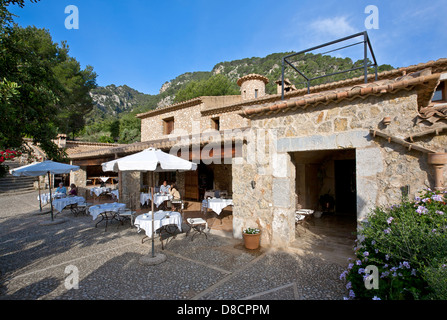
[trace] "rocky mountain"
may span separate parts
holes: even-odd
[[[120,86],[110,85],[94,89],[91,93],[95,106],[87,118],[87,126],[101,127],[101,123],[109,123],[121,118],[126,115],[144,112],[172,104],[177,93],[192,81],[204,81],[217,74],[223,74],[234,83],[241,77],[251,73],[261,74],[269,79],[269,83],[266,87],[266,93],[271,94],[276,94],[276,86],[275,82],[281,78],[282,58],[294,52],[272,53],[265,57],[255,57],[217,63],[211,71],[200,71],[184,73],[171,80],[164,83],[156,96],[142,93],[125,85]],[[352,68],[362,64],[364,60],[354,61],[349,58],[342,58],[318,54],[308,53],[294,57],[293,65],[310,78]],[[313,81],[312,85],[354,77],[361,75],[363,71],[358,70],[353,72],[345,73]],[[286,67],[285,76],[298,88],[305,87],[304,79],[290,67]],[[389,65],[380,65],[378,71],[390,70],[394,68]]]
[[[90,94],[95,104],[94,108],[89,115],[87,120],[87,124],[111,118],[115,119],[120,117],[120,115],[132,112],[141,108],[151,108],[151,104],[159,102],[156,96],[145,94],[133,89],[126,85],[118,86],[112,84],[105,87],[98,87],[90,92]]]

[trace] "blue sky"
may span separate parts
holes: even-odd
[[[163,1],[141,0],[42,0],[36,4],[27,2],[25,8],[10,7],[10,11],[19,16],[15,21],[22,26],[32,25],[49,30],[55,42],[66,40],[70,48],[70,55],[76,58],[83,67],[91,64],[98,75],[97,82],[100,86],[125,84],[141,92],[156,95],[164,83],[185,72],[210,71],[218,62],[254,57],[263,57],[272,53],[304,50],[316,45],[366,30],[365,21],[372,12],[364,13],[367,5],[375,5],[378,10],[378,29],[367,29],[378,63],[402,67],[447,57],[447,6],[443,0],[422,1],[406,0],[387,1],[383,0],[332,0],[322,1],[220,0],[191,0]],[[79,11],[79,29],[68,29],[64,26],[67,15],[64,9],[69,5],[75,5]],[[342,56],[349,56],[356,60],[362,58],[362,49],[357,46],[352,49],[336,53]]]

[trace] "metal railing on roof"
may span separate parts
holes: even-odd
[[[304,77],[307,82],[308,93],[310,93],[310,87],[311,81],[322,78],[340,74],[361,69],[364,69],[364,80],[367,84],[368,67],[374,67],[375,71],[375,78],[377,81],[377,69],[378,65],[368,36],[368,34],[365,30],[364,32],[357,33],[343,38],[320,45],[301,51],[296,53],[290,54],[282,58],[282,100],[284,100],[284,76],[286,63],[290,66],[303,77]],[[364,40],[322,53],[322,55],[325,54],[361,44],[363,43],[364,49],[364,54],[363,65],[358,67],[353,68],[332,73],[311,78],[307,76],[293,65],[288,59],[292,57],[332,45],[349,40],[355,38],[361,37],[362,35]],[[368,48],[373,59],[373,63],[368,63]]]

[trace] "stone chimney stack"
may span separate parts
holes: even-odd
[[[241,92],[242,100],[249,100],[258,98],[262,97],[266,95],[265,90],[265,86],[270,81],[266,77],[256,74],[250,74],[245,76],[238,79],[237,83],[241,88]]]

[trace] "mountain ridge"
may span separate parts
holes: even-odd
[[[264,57],[255,57],[219,62],[209,71],[202,71],[186,72],[166,82],[161,86],[158,94],[154,95],[142,93],[124,84],[119,86],[112,84],[94,89],[90,93],[94,102],[94,108],[87,116],[87,126],[95,126],[96,131],[100,130],[106,135],[108,130],[106,127],[112,122],[120,119],[172,104],[178,92],[186,87],[192,81],[206,81],[214,75],[222,74],[235,84],[239,78],[248,74],[255,73],[265,76],[270,80],[265,89],[267,94],[275,94],[277,89],[275,82],[281,78],[282,58],[295,52],[271,53]],[[318,54],[306,53],[296,57],[292,64],[308,77],[315,77],[353,68],[363,64],[363,59],[355,61],[348,57],[344,58]],[[311,83],[313,85],[350,78],[362,75],[363,70],[358,70],[332,76],[328,78],[321,78]],[[304,79],[289,66],[285,71],[285,77],[299,89],[305,86]],[[385,64],[378,67],[378,72],[395,69],[390,65]],[[84,138],[91,139],[91,130],[84,130]]]

